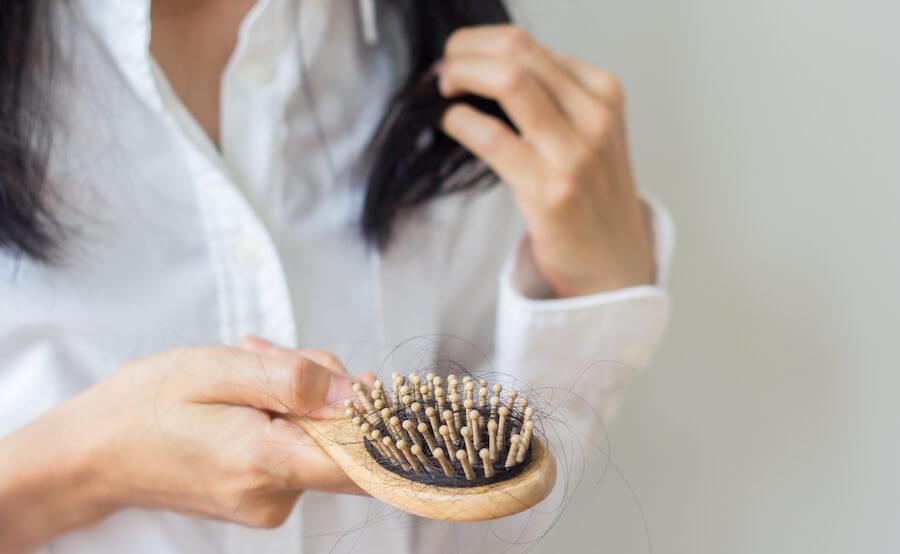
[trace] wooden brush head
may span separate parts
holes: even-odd
[[[395,373],[389,390],[378,380],[370,393],[359,383],[355,384],[358,402],[346,401],[345,419],[323,420],[300,418],[295,419],[341,466],[351,479],[371,495],[399,509],[431,519],[470,521],[494,519],[529,509],[547,496],[555,484],[556,463],[534,431],[534,409],[514,391],[504,396],[500,384],[490,387],[484,379],[478,382],[467,376],[461,381],[451,374],[445,381],[440,376],[411,374],[405,379]]]

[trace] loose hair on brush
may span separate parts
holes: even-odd
[[[560,384],[537,386],[522,375],[497,371],[488,355],[475,344],[453,334],[413,336],[399,344],[361,349],[356,341],[338,346],[348,367],[365,367],[376,375],[370,387],[359,381],[347,398],[335,399],[334,406],[345,403],[344,418],[317,419],[293,412],[285,417],[299,426],[340,465],[350,479],[390,508],[430,519],[440,526],[452,521],[486,521],[528,511],[528,516],[496,535],[507,547],[504,552],[529,551],[556,525],[579,490],[589,498],[606,498],[590,489],[600,486],[607,476],[620,479],[630,491],[636,508],[643,514],[640,502],[612,457],[610,442],[604,426],[604,417],[585,395],[584,378],[598,371],[635,371],[612,360],[599,360],[577,371],[560,371]],[[391,509],[362,522],[357,529],[390,517]],[[644,532],[650,537],[644,520]]]
[[[446,40],[458,27],[509,22],[510,17],[501,0],[383,0],[399,13],[408,45],[410,73],[390,100],[369,149],[366,165],[369,169],[359,229],[366,242],[382,250],[388,248],[398,219],[440,195],[492,185],[491,172],[468,151],[439,130],[438,121],[450,102],[439,94],[431,69],[442,56]],[[55,262],[61,246],[60,227],[48,202],[47,161],[53,130],[50,96],[52,88],[54,37],[49,0],[5,0],[0,3],[0,251],[41,262]],[[505,119],[497,103],[472,96],[454,100],[470,103],[486,112]],[[65,187],[65,183],[53,183],[53,187]]]

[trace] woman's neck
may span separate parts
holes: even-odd
[[[240,25],[257,0],[153,0],[151,8],[152,32],[150,50],[157,63],[165,74],[175,92],[198,123],[214,144],[219,145],[219,106],[221,75],[236,45]]]

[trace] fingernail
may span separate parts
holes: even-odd
[[[376,376],[371,372],[366,371],[359,375],[359,379],[364,382],[366,386],[370,388],[374,386],[374,381],[376,380]]]
[[[445,63],[443,59],[441,59],[432,66],[431,74],[437,77],[437,85],[440,93],[445,96],[449,93],[449,86],[446,79]]]
[[[445,63],[444,57],[435,62],[432,66],[430,70],[431,75],[440,77],[444,73]]]

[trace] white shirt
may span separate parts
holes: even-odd
[[[233,343],[251,333],[285,345],[331,349],[354,371],[408,371],[427,359],[451,359],[476,370],[493,367],[539,389],[575,387],[587,402],[567,402],[572,427],[596,433],[594,409],[604,422],[612,416],[634,371],[647,365],[663,333],[670,305],[661,286],[643,286],[570,299],[539,299],[545,288],[522,241],[523,225],[509,191],[501,184],[488,191],[438,198],[399,226],[395,244],[384,254],[365,248],[358,231],[363,176],[357,164],[390,95],[405,71],[399,32],[382,29],[381,42],[371,47],[361,40],[355,0],[260,0],[241,26],[237,47],[223,75],[221,95],[221,152],[215,149],[175,96],[149,55],[149,0],[83,0],[63,10],[62,43],[50,176],[55,188],[54,209],[67,225],[63,263],[49,267],[0,255],[0,436],[6,435],[67,398],[104,379],[121,364],[140,355],[192,344]],[[136,508],[117,513],[97,526],[58,538],[46,551],[65,553],[130,552],[394,552],[508,550],[488,544],[511,527],[512,539],[522,534],[522,519],[466,525],[418,520],[371,499],[307,492],[282,528],[265,531]],[[671,223],[662,208],[651,201],[660,283],[665,280],[672,244]],[[320,140],[307,89],[311,90],[327,144]],[[391,347],[406,343],[388,358]]]

